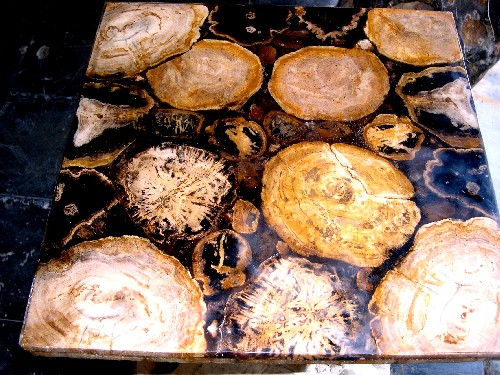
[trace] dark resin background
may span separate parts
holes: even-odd
[[[1,28],[3,37],[0,49],[0,161],[0,327],[0,374],[34,374],[115,373],[126,374],[149,370],[156,373],[167,373],[175,369],[176,364],[163,364],[156,366],[139,366],[134,362],[76,360],[34,357],[23,351],[17,344],[32,279],[35,271],[66,138],[72,126],[85,71],[104,2],[95,0],[73,2],[65,5],[46,3],[3,3]],[[499,13],[495,1],[450,1],[444,0],[405,4],[405,6],[451,10],[455,13],[466,56],[467,67],[473,83],[477,82],[487,69],[498,59],[500,32]],[[391,365],[391,374],[497,374],[496,362],[483,362]],[[250,3],[321,5],[337,5],[337,1],[290,1],[250,1]],[[341,1],[340,5],[363,6],[395,6],[397,1],[355,1]],[[304,366],[272,367],[265,372],[285,373],[304,371]],[[225,373],[240,373],[238,366],[224,366]]]

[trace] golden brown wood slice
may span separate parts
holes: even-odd
[[[389,83],[388,72],[377,56],[372,53],[359,49],[348,49],[336,47],[315,46],[304,48],[280,57],[275,63],[272,75],[268,85],[269,91],[282,109],[288,113],[305,120],[337,120],[344,121],[358,119],[373,112],[382,104],[389,89]]]
[[[369,11],[365,31],[368,37],[377,47],[379,52],[390,59],[409,64],[419,66],[457,62],[461,59],[461,50],[459,44],[455,25],[452,13],[428,11],[418,11],[398,9],[377,8]]]
[[[170,355],[194,355],[203,353],[206,348],[204,333],[204,315],[206,309],[199,286],[177,259],[162,253],[147,240],[132,236],[104,238],[75,245],[58,258],[41,265],[36,274],[31,299],[20,344],[28,350],[40,353],[48,351],[75,356],[88,356],[94,353],[129,356],[161,353],[162,357]]]
[[[281,151],[266,164],[263,176],[262,201],[262,210],[266,220],[296,253],[306,256],[318,256],[337,259],[362,267],[370,267],[379,266],[388,256],[390,250],[402,245],[408,240],[420,219],[420,211],[414,202],[410,200],[414,194],[413,186],[403,174],[386,160],[366,150],[347,144],[331,144],[320,142],[303,142],[291,146]]]
[[[177,108],[189,110],[204,110],[228,108],[236,109],[243,105],[261,86],[263,79],[263,69],[258,56],[243,47],[231,42],[218,40],[205,39],[195,44],[190,51],[163,64],[147,72],[147,78],[156,96],[163,102]]]
[[[500,349],[499,323],[500,307],[499,293],[500,287],[500,229],[497,223],[489,218],[477,217],[464,222],[448,219],[424,225],[417,233],[412,250],[396,268],[388,272],[376,290],[369,306],[371,311],[375,316],[371,323],[372,331],[382,354],[393,355],[432,355],[460,353],[473,353],[479,356],[483,353],[493,353]]]
[[[393,114],[380,114],[370,123],[363,128],[363,136],[369,148],[380,155],[393,160],[412,160],[420,149],[422,143],[424,139],[424,133],[416,126],[412,122],[407,116],[397,116]]]
[[[100,78],[109,76],[126,77],[132,76],[152,66],[156,65],[171,56],[187,51],[199,37],[199,28],[204,22],[208,14],[208,9],[204,5],[145,3],[108,3],[106,8],[96,37],[87,72],[88,76]]]

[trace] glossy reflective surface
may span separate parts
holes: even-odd
[[[439,50],[441,39],[411,29],[411,18],[423,15],[413,11],[382,11],[324,8],[208,7],[205,22],[199,26],[199,40],[222,39],[248,52],[213,57],[214,49],[204,48],[204,56],[181,52],[130,77],[111,75],[87,79],[66,150],[33,294],[61,276],[74,274],[57,295],[67,298],[63,309],[53,299],[32,298],[21,345],[35,353],[120,358],[149,358],[196,361],[197,357],[296,360],[362,358],[385,360],[404,353],[404,357],[449,358],[472,352],[483,358],[497,353],[495,312],[499,307],[494,295],[483,290],[496,290],[499,243],[494,196],[461,56],[421,58],[417,43],[410,49],[404,37],[433,44]],[[238,72],[235,79],[261,83],[234,102],[224,96],[227,90],[209,93],[217,98],[217,108],[196,108],[197,102],[179,105],[155,93],[153,69],[164,69],[162,78],[186,73],[184,66],[191,66],[184,89],[213,90],[225,79],[220,72],[232,72],[234,60],[239,68],[249,61],[258,61],[257,78],[247,78]],[[141,59],[141,32],[154,33],[157,8],[125,21],[119,28],[126,47]],[[171,296],[161,292],[149,293],[150,283],[141,273],[160,275],[167,263],[193,279],[181,287],[172,286]],[[190,333],[164,335],[160,344],[140,324],[157,310],[160,323],[195,319]],[[122,244],[139,240],[152,246],[154,254],[139,274]],[[430,243],[438,249],[460,248],[462,257],[448,253],[436,259],[437,269],[419,266],[417,275],[403,268],[427,255]],[[460,51],[451,16],[437,12],[432,25],[452,41],[451,48]],[[379,38],[366,23],[390,16],[394,27]],[[414,291],[398,295],[400,288],[389,285],[399,273]],[[232,13],[242,21],[217,21],[217,12]],[[259,23],[259,14],[277,13],[276,18]],[[99,32],[116,29],[116,25],[102,23]],[[463,262],[463,255],[476,260],[474,266]],[[179,307],[163,307],[177,297]],[[53,306],[62,313],[46,316]],[[96,256],[103,268],[93,266]],[[398,326],[396,334],[385,327]],[[310,108],[305,114],[295,108]],[[477,337],[490,339],[478,344]],[[357,60],[359,54],[371,57]]]

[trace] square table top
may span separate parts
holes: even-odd
[[[178,361],[271,360],[295,362],[312,361],[374,361],[498,357],[500,352],[500,235],[495,197],[452,13],[393,9],[345,9],[324,7],[139,3],[107,3],[98,29],[70,139],[66,147],[20,342],[25,349],[38,355]]]

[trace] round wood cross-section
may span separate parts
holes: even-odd
[[[195,44],[191,50],[148,71],[147,78],[155,94],[160,100],[177,108],[196,111],[200,110],[221,109],[225,108],[238,109],[260,88],[263,80],[263,69],[258,56],[243,47],[227,41],[205,39]]]
[[[328,46],[316,46],[304,48],[280,57],[275,63],[272,75],[268,85],[269,92],[285,112],[305,120],[334,120],[345,121],[358,119],[375,111],[383,102],[389,90],[389,80],[388,73],[385,67],[375,54],[359,49],[348,49]]]
[[[202,234],[212,227],[217,216],[223,208],[225,200],[232,188],[231,177],[225,161],[214,154],[191,146],[164,143],[140,152],[128,160],[124,160],[120,166],[117,178],[121,193],[120,199],[132,220],[144,230],[148,237],[160,243],[168,242],[170,238],[192,238]]]
[[[415,237],[413,249],[394,270],[389,271],[384,277],[375,292],[369,305],[370,310],[374,315],[371,325],[373,335],[382,354],[393,355],[433,355],[457,353],[494,353],[500,350],[499,322],[500,308],[499,292],[500,288],[500,228],[496,222],[486,217],[475,217],[464,222],[448,219],[428,224],[419,229]]]
[[[176,259],[161,252],[146,239],[131,236],[105,238],[75,245],[59,257],[41,265],[36,274],[31,298],[21,342],[23,347],[40,352],[50,348],[51,353],[74,354],[78,355],[99,353],[132,356],[136,353],[141,356],[151,353],[159,353],[163,355],[190,355],[203,353],[206,348],[204,333],[204,316],[206,309],[201,290],[184,266]]]
[[[366,150],[347,144],[331,144],[320,142],[303,142],[291,146],[278,153],[265,166],[263,177],[262,200],[262,210],[267,221],[295,252],[305,256],[318,256],[337,259],[362,267],[378,267],[387,257],[390,250],[404,244],[410,237],[420,219],[420,211],[414,202],[410,200],[414,194],[414,189],[409,180],[388,161]]]
[[[287,258],[272,258],[262,264],[257,271],[256,277],[249,282],[245,288],[230,297],[225,308],[225,318],[221,328],[222,340],[220,344],[221,350],[240,353],[244,355],[291,357],[295,359],[310,359],[346,354],[359,331],[358,308],[355,301],[350,299],[334,270],[302,258],[291,257]]]

